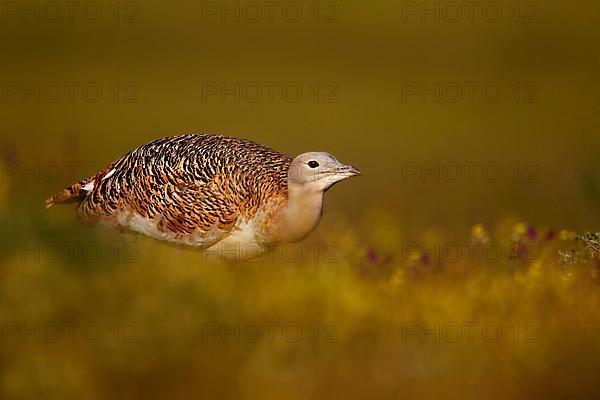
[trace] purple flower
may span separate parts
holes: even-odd
[[[527,237],[531,240],[535,240],[537,236],[537,231],[535,227],[533,226],[529,226],[527,229],[526,233]]]
[[[378,258],[376,253],[373,249],[369,249],[367,253],[367,258],[370,263],[374,264],[377,262]]]

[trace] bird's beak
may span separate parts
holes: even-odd
[[[350,165],[343,165],[339,168],[338,173],[341,174],[349,176],[347,177],[360,176],[361,172],[356,168]]]
[[[360,171],[353,166],[340,164],[337,167],[333,168],[328,172],[323,174],[322,180],[329,185],[327,188],[328,189],[335,184],[341,181],[352,177],[361,175]]]

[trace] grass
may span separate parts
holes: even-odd
[[[468,21],[466,8],[459,23],[421,22],[417,14],[402,22],[404,2],[339,2],[338,24],[315,24],[311,18],[315,1],[301,2],[305,17],[301,23],[221,23],[217,14],[202,24],[204,1],[178,6],[162,1],[139,2],[139,23],[115,24],[114,1],[100,1],[104,17],[97,24],[81,21],[81,7],[75,7],[76,23],[67,22],[67,9],[58,23],[19,23],[19,13],[9,16],[1,28],[12,44],[3,49],[2,82],[26,89],[56,83],[64,90],[60,102],[7,93],[0,111],[0,399],[209,398],[231,399],[498,398],[593,398],[600,389],[600,298],[597,238],[584,232],[599,230],[600,194],[597,52],[591,44],[598,35],[597,2],[539,2],[538,23],[514,23],[514,0],[500,2],[504,18],[496,24],[481,20],[482,7],[476,7],[475,24]],[[72,207],[43,208],[43,200],[60,189],[94,173],[133,148],[158,137],[187,132],[214,132],[251,139],[292,155],[307,151],[327,151],[362,170],[362,179],[338,185],[327,196],[324,218],[318,230],[298,247],[286,247],[253,262],[224,262],[191,249],[176,248],[141,236],[78,225]],[[203,95],[205,84],[245,85],[278,82],[273,102],[265,89],[259,102]],[[416,173],[403,179],[403,167],[463,166],[477,164],[472,183],[466,167],[458,183]],[[433,96],[405,96],[406,83],[433,86],[458,83],[464,92],[459,102]],[[100,85],[104,94],[97,103],[84,100],[81,89],[90,82]],[[280,88],[295,82],[304,90],[300,102],[285,101]],[[487,84],[499,84],[504,94],[498,102],[484,101],[481,89]],[[503,171],[500,182],[485,181],[482,166],[497,162]],[[465,82],[477,82],[474,102],[468,97]],[[65,82],[77,82],[74,100],[70,102]],[[539,87],[533,103],[525,101],[530,86]],[[334,102],[326,102],[330,86],[336,89]],[[125,102],[133,83],[135,103]]]
[[[432,229],[411,241],[382,211],[374,211],[354,222],[333,214],[314,235],[298,246],[277,249],[255,262],[221,262],[190,249],[172,247],[141,236],[76,225],[70,209],[53,215],[41,212],[18,243],[18,250],[4,248],[0,298],[2,321],[2,398],[80,398],[133,397],[156,398],[363,398],[367,397],[476,398],[586,397],[598,390],[600,307],[598,254],[586,253],[589,248],[571,232],[530,227],[511,218],[492,230],[478,224],[469,232],[452,237]],[[501,245],[502,257],[497,260],[475,250],[472,255],[443,254],[449,242]],[[82,244],[72,255],[52,256],[50,248],[67,248],[66,243]],[[102,255],[82,250],[92,242]]]

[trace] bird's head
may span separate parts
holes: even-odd
[[[360,172],[352,166],[343,164],[330,154],[325,152],[308,152],[299,155],[293,160],[290,166],[288,174],[288,180],[291,185],[297,185],[309,190],[320,191],[325,191],[338,182],[351,177],[360,175]]]

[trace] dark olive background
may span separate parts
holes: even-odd
[[[318,22],[314,21],[315,2],[297,1],[303,17],[296,24],[286,21],[277,5],[272,23],[265,13],[257,23],[202,13],[208,7],[225,7],[223,2],[97,2],[103,12],[97,23],[82,18],[83,1],[75,9],[74,22],[26,21],[3,10],[0,26],[2,99],[0,106],[2,175],[0,209],[3,243],[126,240],[137,244],[139,263],[34,262],[14,256],[2,262],[2,321],[101,321],[107,334],[113,321],[135,321],[143,344],[35,343],[3,342],[2,398],[36,397],[53,393],[62,398],[102,398],[107,396],[194,397],[197,392],[212,397],[304,398],[381,396],[452,397],[462,389],[467,397],[524,396],[528,393],[582,395],[597,391],[598,317],[597,272],[565,278],[553,257],[518,278],[483,274],[456,281],[416,281],[398,256],[384,275],[366,278],[357,269],[372,251],[396,251],[401,242],[467,237],[476,223],[506,238],[513,222],[564,232],[597,230],[600,219],[599,4],[592,0],[568,2],[518,2],[519,22],[515,22],[515,1],[492,2],[504,13],[496,24],[486,21],[477,5],[472,24],[465,13],[458,22],[404,14],[402,10],[422,2],[380,1],[317,2]],[[362,170],[363,177],[339,184],[327,194],[323,224],[307,242],[333,242],[340,248],[340,263],[326,266],[305,260],[299,265],[268,263],[232,266],[199,262],[197,253],[164,245],[139,236],[79,226],[71,206],[44,210],[43,199],[95,171],[135,147],[156,138],[187,132],[211,132],[247,138],[293,155],[308,151],[327,151]],[[404,344],[389,331],[405,320],[450,321],[541,321],[541,344],[523,348],[512,344]],[[301,345],[201,343],[201,321],[269,321],[300,321],[307,333],[313,321],[334,321],[340,326],[339,345],[315,347],[309,340]],[[473,183],[468,181],[466,166],[459,182],[402,175],[412,165],[435,166],[498,163],[503,175],[497,183],[486,182],[477,166]],[[405,95],[407,84],[436,85],[478,83],[473,102],[465,91],[457,102]],[[208,84],[236,85],[259,83],[264,92],[257,102],[205,94]],[[57,102],[7,94],[8,85],[32,87],[57,82],[64,91]],[[64,82],[99,85],[103,92],[96,103],[85,99],[78,88],[71,103]],[[503,93],[497,102],[486,101],[479,89],[489,83],[500,85]],[[303,89],[297,103],[285,99],[280,88],[290,83]],[[513,176],[515,162],[523,173],[534,171],[533,181]],[[277,83],[274,100],[270,102],[264,81]],[[31,7],[48,7],[46,2],[26,2]],[[240,10],[263,2],[241,2]],[[522,90],[515,102],[514,84]],[[64,163],[75,163],[70,174]],[[59,164],[59,178],[51,172]]]
[[[185,132],[215,132],[252,139],[293,155],[310,150],[326,150],[364,170],[365,179],[338,187],[329,200],[330,207],[353,207],[354,212],[373,204],[394,208],[399,222],[460,224],[483,220],[493,222],[499,211],[514,212],[532,221],[584,229],[598,217],[598,100],[597,4],[590,1],[564,5],[536,1],[539,11],[521,2],[522,17],[539,22],[515,24],[513,2],[497,3],[504,14],[498,23],[488,23],[482,15],[483,5],[477,7],[471,24],[465,8],[460,23],[449,23],[452,9],[442,7],[440,24],[430,15],[423,24],[419,15],[403,15],[403,2],[344,2],[331,6],[320,2],[320,20],[330,15],[334,23],[314,23],[314,3],[298,3],[303,13],[299,23],[287,23],[277,6],[271,24],[266,9],[258,23],[244,22],[243,9],[251,19],[251,9],[240,5],[241,22],[236,24],[234,16],[206,15],[202,3],[142,2],[133,7],[122,2],[120,18],[138,23],[114,23],[114,3],[102,3],[102,16],[97,23],[86,23],[76,7],[72,25],[65,14],[60,23],[18,24],[10,14],[2,27],[3,60],[1,67],[3,82],[58,82],[98,83],[104,91],[97,104],[83,101],[80,91],[70,105],[65,92],[58,103],[23,104],[11,96],[2,104],[3,140],[16,148],[18,159],[29,163],[63,161],[108,163],[128,150],[155,138]],[[497,185],[482,181],[480,168],[477,183],[436,185],[413,177],[402,183],[402,163],[498,162],[504,175]],[[468,102],[466,88],[458,102],[436,101],[430,95],[423,104],[417,94],[403,101],[402,90],[404,82],[423,82],[429,87],[456,82],[498,83],[504,92],[497,103],[486,102],[478,88],[473,103]],[[297,104],[286,100],[278,89],[271,104],[265,90],[257,103],[210,95],[203,101],[203,82],[233,86],[257,82],[298,83],[303,93]],[[510,168],[515,162],[536,164],[538,184],[513,184]],[[512,84],[536,83],[538,103],[525,103],[527,88],[515,103]],[[120,81],[122,97],[135,88],[137,103],[114,103],[112,85]],[[334,89],[322,87],[328,82],[336,84],[335,103],[324,103],[324,95]],[[315,103],[311,86],[319,81],[323,100]],[[31,188],[40,198],[55,186]],[[130,81],[135,87],[122,87]]]

